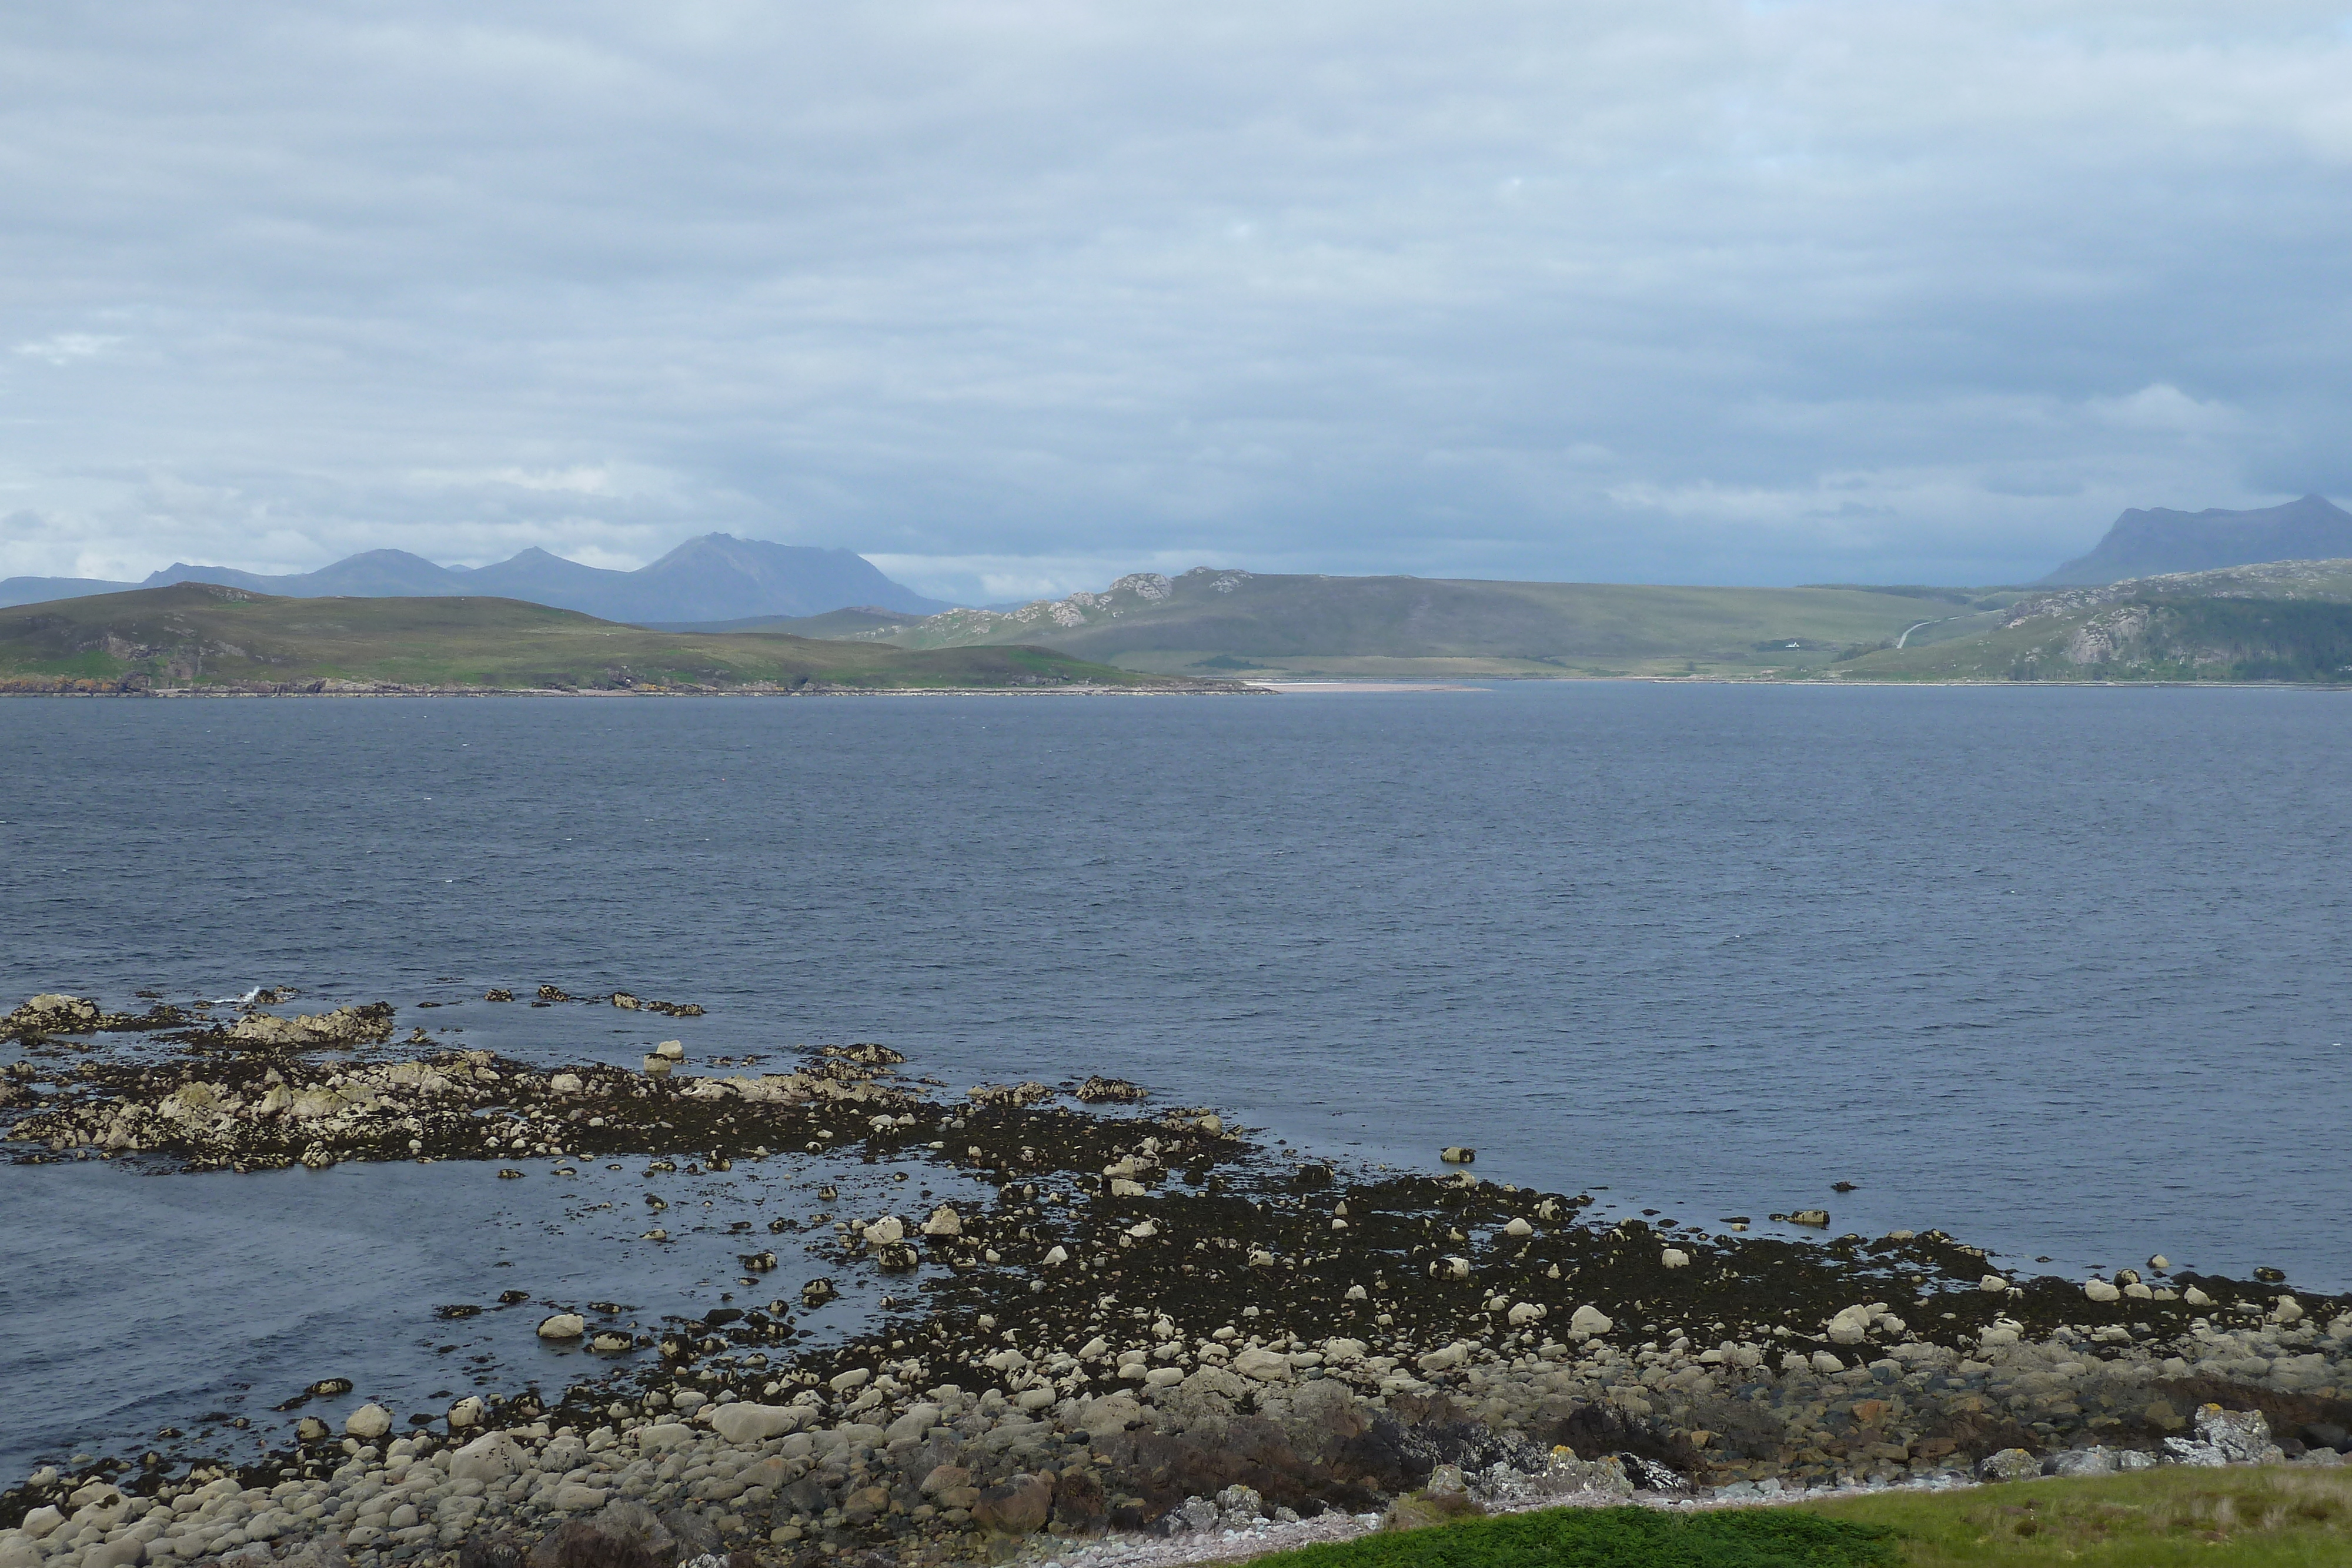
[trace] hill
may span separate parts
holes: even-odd
[[[1277,575],[1200,568],[1173,578],[1146,572],[1121,578],[1105,591],[1034,602],[1007,612],[964,609],[835,633],[918,649],[1029,642],[1132,669],[1197,674],[1254,673],[1329,675],[1618,675],[1633,674],[1790,674],[1824,668],[1839,653],[1892,639],[1952,608],[1909,593],[1852,588],[1740,589]]]
[[[115,691],[328,692],[377,688],[499,690],[866,690],[1082,688],[1234,690],[1230,684],[1154,677],[1090,664],[1056,651],[1013,645],[924,652],[774,634],[693,635],[651,632],[557,609],[499,598],[282,598],[220,585],[194,582],[0,610],[0,692]]]
[[[0,581],[0,607],[192,581],[210,582],[282,597],[503,597],[636,623],[771,619],[821,614],[848,604],[872,605],[886,612],[919,616],[949,608],[896,583],[854,551],[783,545],[714,533],[688,540],[655,562],[631,572],[589,567],[534,548],[479,570],[445,567],[403,550],[381,549],[356,554],[310,573],[271,577],[223,567],[174,563],[135,585],[79,579],[14,578]]]
[[[2269,563],[2200,573],[2169,574],[2026,597],[2001,612],[1961,618],[1946,640],[1899,649],[1884,649],[1839,662],[1832,672],[1839,677],[1906,680],[2107,681],[2273,681],[2315,684],[2352,684],[2352,559]]]
[[[2295,560],[2325,560],[2352,557],[2352,515],[2315,494],[2270,508],[2235,511],[2211,508],[2194,513],[2165,508],[2124,510],[2092,552],[2059,567],[2034,586],[2103,584],[2158,575],[2201,571],[2251,563]]]

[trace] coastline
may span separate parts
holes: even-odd
[[[827,1274],[793,1301],[655,1325],[560,1297],[500,1302],[541,1341],[579,1346],[579,1379],[562,1391],[504,1387],[405,1418],[350,1391],[290,1389],[284,1422],[331,1416],[233,1467],[195,1441],[55,1474],[0,1493],[0,1563],[8,1568],[118,1568],[297,1547],[378,1565],[523,1551],[560,1529],[660,1527],[670,1541],[781,1563],[877,1549],[906,1562],[959,1560],[1029,1533],[1179,1535],[1228,1526],[1213,1500],[1231,1486],[1301,1517],[1374,1513],[1452,1464],[1498,1495],[1752,1500],[1866,1483],[1958,1484],[1992,1460],[1999,1474],[2124,1467],[2197,1447],[2204,1406],[2262,1413],[2284,1448],[2352,1415],[2352,1299],[2197,1275],[2084,1281],[1990,1275],[1981,1251],[1934,1230],[1792,1240],[1669,1218],[1591,1221],[1590,1194],[1547,1194],[1477,1179],[1473,1161],[1439,1175],[1358,1170],[1265,1145],[1211,1107],[1160,1107],[1118,1080],[950,1089],[911,1079],[882,1047],[826,1047],[783,1071],[716,1073],[685,1061],[552,1069],[390,1038],[389,1017],[361,1009],[282,1020],[257,1008],[226,1023],[50,998],[10,1017],[33,1072],[9,1071],[6,1150],[20,1163],[95,1158],[225,1172],[373,1160],[512,1161],[561,1179],[565,1161],[628,1156],[718,1173],[817,1150],[984,1182],[992,1202],[775,1222],[742,1243],[750,1294],[782,1248],[801,1245]],[[886,1286],[884,1318],[838,1343],[811,1344],[795,1320],[838,1276]],[[141,1034],[182,1050],[127,1061],[89,1057],[92,1031]],[[60,1521],[34,1541],[24,1522],[48,1506]]]

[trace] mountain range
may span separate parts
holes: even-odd
[[[357,554],[310,573],[268,576],[228,568],[175,563],[136,583],[82,579],[19,577],[0,580],[0,606],[28,604],[192,581],[219,584],[281,597],[501,597],[568,610],[622,622],[704,622],[751,618],[803,617],[856,605],[920,616],[951,608],[895,582],[854,551],[750,540],[715,532],[688,540],[646,566],[629,572],[589,567],[534,548],[483,568],[445,567],[400,549],[378,549]]]
[[[2169,508],[2132,508],[2122,512],[2093,551],[2063,564],[2034,586],[2096,585],[2150,576],[2203,571],[2256,563],[2293,560],[2331,560],[2352,557],[2352,514],[2313,493],[2273,507],[2245,510],[2210,508],[2193,513]]]

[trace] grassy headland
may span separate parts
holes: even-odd
[[[1280,674],[1374,677],[1585,676],[1679,674],[1795,675],[1819,672],[1839,654],[1892,641],[1915,623],[1966,609],[1904,592],[1850,588],[1752,589],[1272,575],[1200,569],[1172,579],[1147,573],[1121,579],[1108,590],[1003,612],[959,610],[926,618],[864,618],[824,633],[910,648],[951,648],[1026,642],[1139,671],[1251,677]]]
[[[0,693],[124,691],[268,692],[393,690],[733,691],[1106,688],[1216,690],[1202,680],[1156,677],[1089,663],[1063,652],[1019,644],[922,651],[772,633],[696,635],[645,631],[562,610],[497,598],[291,599],[199,582],[14,608],[0,613]]]

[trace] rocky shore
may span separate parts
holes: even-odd
[[[1819,1241],[1748,1234],[1745,1218],[1596,1219],[1591,1198],[1479,1179],[1466,1148],[1447,1175],[1348,1169],[1258,1143],[1215,1108],[1160,1106],[1118,1079],[944,1089],[878,1045],[830,1046],[779,1062],[698,1063],[669,1041],[635,1066],[537,1067],[488,1052],[440,1049],[379,1003],[284,1016],[252,1004],[232,1020],[46,996],[0,1024],[22,1047],[0,1080],[5,1145],[17,1162],[127,1158],[166,1168],[244,1170],[365,1160],[557,1161],[624,1154],[705,1173],[824,1154],[919,1172],[952,1170],[992,1197],[865,1214],[782,1217],[741,1239],[740,1287],[752,1291],[791,1245],[824,1270],[794,1299],[644,1324],[613,1303],[542,1302],[537,1335],[595,1352],[568,1388],[508,1390],[405,1413],[369,1403],[332,1423],[304,1416],[266,1461],[236,1467],[184,1447],[42,1472],[0,1496],[0,1568],[100,1568],[226,1558],[601,1568],[731,1555],[738,1568],[851,1556],[914,1563],[1001,1556],[1023,1541],[1202,1539],[1300,1519],[1334,1530],[1548,1498],[1760,1500],[1824,1486],[2256,1460],[2332,1463],[2352,1444],[2352,1313],[2343,1297],[2149,1268],[2105,1279],[2011,1278],[1940,1231],[1840,1234],[1823,1213]],[[820,1341],[799,1320],[846,1280],[883,1283],[881,1317],[845,1340]],[[140,1051],[88,1051],[100,1030],[146,1034]]]

